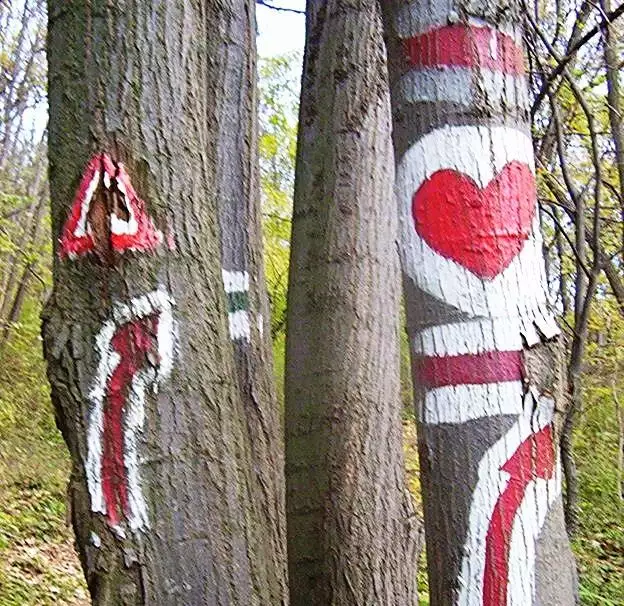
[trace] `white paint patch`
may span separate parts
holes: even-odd
[[[129,510],[128,523],[132,531],[149,527],[148,510],[141,486],[139,451],[139,438],[143,430],[145,419],[145,394],[147,387],[150,383],[157,385],[156,372],[152,369],[147,369],[136,374],[133,380],[125,412],[124,455],[124,461],[128,491],[128,500]]]
[[[519,415],[523,409],[523,384],[520,380],[503,382],[482,384],[466,384],[436,387],[428,390],[420,407],[420,421],[427,424],[459,424],[475,419],[500,415]]]
[[[480,354],[491,351],[517,351],[522,350],[521,325],[518,319],[479,319],[467,322],[432,326],[424,329],[416,334],[413,339],[413,346],[414,354],[428,356],[454,356],[468,354]]]
[[[249,291],[249,274],[245,271],[231,271],[223,269],[222,272],[222,276],[224,287],[226,293]]]
[[[435,130],[419,139],[404,155],[398,164],[396,184],[402,245],[401,250],[403,269],[421,289],[470,315],[491,318],[518,318],[527,331],[535,324],[553,327],[554,322],[548,310],[545,273],[538,218],[533,221],[532,232],[519,253],[505,270],[492,279],[484,280],[453,260],[444,257],[430,247],[416,231],[412,214],[412,198],[423,182],[441,169],[453,169],[467,175],[483,189],[509,162],[518,161],[528,165],[534,171],[532,140],[527,133],[505,126],[448,126]]]
[[[106,505],[103,493],[101,471],[102,457],[103,410],[108,381],[121,360],[120,354],[111,347],[111,342],[118,328],[129,322],[158,313],[157,339],[159,356],[158,370],[149,369],[140,371],[134,376],[124,417],[124,461],[127,473],[129,506],[130,510],[129,523],[132,531],[149,527],[147,509],[141,486],[139,452],[139,437],[143,429],[145,414],[144,406],[147,387],[151,384],[155,394],[159,384],[168,378],[172,370],[177,338],[177,327],[172,314],[173,300],[164,288],[160,288],[152,293],[133,299],[128,303],[116,303],[113,308],[112,319],[106,322],[96,337],[96,348],[100,359],[89,398],[91,402],[87,435],[88,452],[85,467],[92,511],[106,514]],[[125,536],[122,528],[116,528],[117,535]]]
[[[90,227],[87,222],[88,211],[89,211],[91,201],[99,183],[100,177],[100,171],[98,170],[94,175],[89,183],[87,190],[81,204],[81,211],[79,220],[74,231],[74,235],[77,237],[84,237],[87,233],[87,231]],[[108,179],[109,184],[107,188],[110,184],[110,179]]]
[[[257,319],[257,325],[260,338],[263,338],[264,334],[264,319],[262,315],[263,314],[258,314]]]
[[[529,107],[528,89],[525,77],[484,69],[477,71],[461,67],[438,67],[440,68],[413,69],[402,76],[395,86],[393,96],[402,103],[434,103],[445,102],[457,104],[467,108],[477,107],[484,103],[479,99],[485,99],[489,107],[495,111],[506,112],[514,109],[519,112],[526,111]]]
[[[96,548],[100,548],[101,546],[101,539],[98,534],[92,531],[91,530],[90,536],[90,540],[92,545]]]
[[[510,430],[485,453],[479,465],[478,482],[474,492],[470,511],[468,535],[464,547],[464,553],[459,581],[460,590],[456,602],[458,606],[483,606],[483,580],[485,568],[486,538],[493,511],[500,496],[506,489],[511,475],[500,469],[529,436],[543,429],[553,421],[554,403],[551,399],[541,397],[533,391],[526,394],[523,412]],[[514,522],[509,555],[508,606],[530,606],[534,605],[535,581],[535,545],[549,509],[561,491],[561,473],[558,460],[555,473],[551,479],[537,479],[529,483]],[[534,412],[533,407],[537,401],[537,407]]]
[[[249,342],[251,338],[251,330],[248,310],[240,310],[228,313],[228,318],[230,338],[233,340],[242,340]]]

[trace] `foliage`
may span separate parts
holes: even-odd
[[[265,271],[272,313],[271,330],[274,338],[285,331],[286,315],[286,294],[288,282],[289,243],[290,239],[295,157],[296,149],[298,89],[295,80],[301,57],[296,53],[288,55],[263,59],[260,64],[260,109],[259,113],[260,131],[259,145],[262,195],[262,211],[264,234]]]
[[[70,606],[87,606],[86,591],[72,542],[72,533],[66,522],[65,489],[69,468],[67,452],[55,425],[43,363],[39,333],[40,297],[30,296],[19,323],[0,359],[0,606],[19,606],[63,604]]]
[[[581,597],[584,605],[621,605],[624,594],[624,491],[618,471],[620,441],[624,426],[618,423],[617,408],[624,404],[624,352],[621,347],[624,337],[624,320],[611,300],[601,300],[596,306],[591,318],[585,377],[584,402],[575,433],[575,450],[580,476],[580,529],[574,543],[581,579]]]

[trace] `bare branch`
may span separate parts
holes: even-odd
[[[305,11],[303,10],[295,9],[284,7],[277,6],[267,2],[264,0],[256,0],[257,4],[268,8],[274,10],[282,12],[286,12],[298,14],[305,15]]]
[[[607,14],[598,24],[591,29],[574,44],[568,50],[565,56],[557,59],[557,65],[549,74],[545,76],[542,86],[535,99],[531,108],[531,115],[535,115],[541,104],[547,94],[547,90],[555,79],[563,73],[567,65],[573,58],[576,52],[597,34],[609,23],[613,23],[617,19],[624,13],[624,2],[616,9]],[[533,21],[530,17],[528,21]]]

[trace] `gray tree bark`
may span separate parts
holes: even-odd
[[[249,375],[242,374],[240,357],[232,343],[223,269],[229,268],[218,222],[230,191],[223,188],[232,162],[246,169],[230,178],[244,181],[235,203],[248,208],[249,234],[256,234],[255,140],[252,125],[254,3],[183,0],[172,2],[64,2],[49,0],[49,140],[52,229],[55,242],[54,289],[44,313],[44,345],[57,420],[69,448],[73,464],[69,493],[77,543],[94,605],[263,605],[286,604],[277,416],[268,386],[270,356],[256,328],[250,336],[247,352]],[[64,230],[81,186],[81,175],[89,165],[97,173],[95,194],[85,208],[85,229],[70,228],[70,237],[90,244],[91,251],[70,255]],[[254,289],[248,300],[249,314],[266,313],[256,235],[245,242]],[[238,111],[243,137],[232,142],[221,112]],[[130,191],[124,170],[145,208],[141,209]],[[145,236],[129,246],[124,238],[135,232]],[[131,222],[144,212],[147,217],[138,227]],[[242,92],[231,83],[236,76],[244,86]]]
[[[618,35],[617,26],[612,22],[608,22],[603,29],[603,46],[607,87],[607,98],[610,127],[615,150],[615,160],[619,183],[620,203],[622,209],[621,215],[624,222],[624,120],[622,114],[622,90],[619,77],[620,65],[620,59],[618,51]],[[611,10],[611,0],[601,0],[601,8],[607,15]],[[622,237],[624,247],[624,233]]]
[[[576,574],[564,526],[561,498],[561,475],[556,443],[565,406],[559,332],[549,309],[537,214],[533,154],[528,121],[528,105],[518,3],[510,2],[395,0],[381,3],[388,49],[395,154],[397,161],[396,191],[399,208],[400,246],[419,426],[419,444],[431,604],[437,606],[573,605],[576,599]]]
[[[392,198],[393,166],[390,133],[390,114],[384,51],[377,5],[371,0],[318,0],[307,4],[307,26],[296,172],[287,326],[286,409],[286,454],[289,575],[291,604],[304,606],[355,605],[403,606],[416,603],[416,522],[404,482],[399,386],[398,319],[398,260],[395,247],[396,213]]]
[[[255,0],[234,0],[214,13],[210,20],[214,27],[224,32],[227,43],[216,49],[215,55],[221,67],[216,87],[219,97],[214,113],[208,118],[217,130],[217,153],[220,160],[217,169],[217,183],[221,245],[222,273],[228,307],[228,326],[233,348],[239,389],[250,439],[255,500],[264,533],[259,547],[265,550],[262,560],[275,560],[276,564],[268,569],[273,590],[270,603],[279,605],[287,594],[287,582],[284,456],[283,429],[274,387],[270,314],[263,266],[258,146],[257,87]]]

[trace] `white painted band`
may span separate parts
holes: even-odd
[[[528,89],[525,77],[483,69],[477,71],[461,67],[440,67],[409,71],[396,83],[393,95],[400,103],[412,103],[423,102],[434,103],[445,102],[457,104],[466,107],[476,107],[486,102],[491,110],[508,112],[514,109],[524,111],[529,107]]]
[[[230,338],[233,340],[242,340],[249,342],[251,338],[251,329],[249,316],[249,312],[245,310],[240,310],[228,313],[228,317]]]
[[[222,272],[222,276],[224,287],[226,293],[249,291],[249,274],[245,271],[231,271],[223,269]]]
[[[490,351],[520,351],[523,347],[520,320],[512,318],[503,319],[477,319],[472,321],[433,326],[424,329],[413,336],[413,350],[416,355],[435,356],[453,356],[467,354],[478,354]]]
[[[395,24],[398,37],[404,39],[414,37],[420,34],[446,26],[460,23],[460,17],[455,9],[456,4],[455,0],[438,0],[434,2],[429,0],[413,0],[409,2],[403,2],[395,11]],[[522,30],[510,24],[497,24],[496,29],[512,38],[518,45],[522,45]],[[469,17],[467,23],[473,27],[483,27],[494,28],[494,25],[475,17]]]
[[[500,415],[519,415],[523,409],[523,386],[521,381],[510,381],[497,383],[479,384],[464,384],[453,386],[436,387],[428,391],[421,406],[420,421],[426,424],[460,424],[475,419]]]

